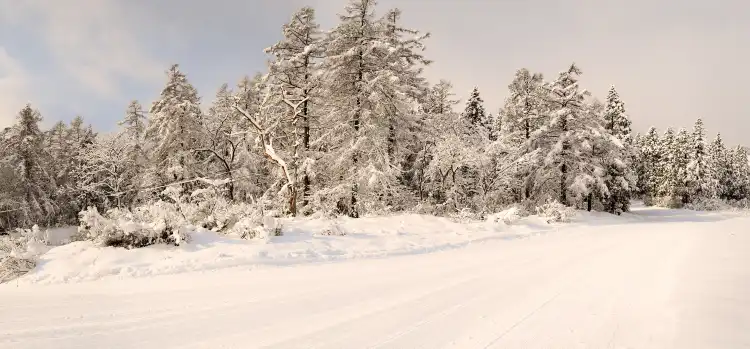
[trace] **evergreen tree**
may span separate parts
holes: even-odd
[[[662,182],[662,192],[665,198],[669,200],[669,207],[677,207],[688,202],[689,196],[689,184],[687,180],[691,149],[691,138],[688,132],[684,128],[679,130],[676,135],[665,135],[665,140],[672,140],[665,145],[666,155],[667,162],[665,168],[664,178]]]
[[[492,120],[492,116],[487,114],[484,107],[484,102],[480,95],[478,88],[476,86],[472,91],[468,100],[467,101],[465,109],[462,115],[465,122],[467,122],[470,127],[468,128],[469,136],[474,137],[478,136],[482,138],[492,139],[492,128],[494,123]]]
[[[607,96],[605,116],[606,128],[609,132],[619,138],[624,143],[629,143],[632,141],[631,134],[631,122],[626,113],[624,104],[621,100],[614,86],[611,86]]]
[[[17,223],[27,227],[37,223],[54,223],[56,219],[57,208],[52,197],[55,190],[55,181],[46,168],[48,161],[44,153],[44,135],[39,126],[42,120],[40,113],[28,104],[18,114],[16,124],[11,127],[6,135],[7,145],[3,152],[4,156],[3,162],[12,168],[18,181],[18,186],[12,196],[16,202],[16,208],[20,208],[22,215]]]
[[[167,72],[167,82],[159,99],[154,102],[150,110],[151,119],[145,131],[145,138],[152,145],[151,168],[157,184],[165,184],[193,179],[199,177],[202,173],[200,166],[200,159],[194,151],[201,147],[202,115],[198,94],[195,88],[189,83],[185,74],[179,70],[179,66],[174,63]],[[197,182],[190,182],[181,184],[183,190],[188,194],[196,187]]]
[[[537,183],[533,194],[540,202],[556,193],[559,201],[571,207],[575,202],[571,196],[580,199],[595,191],[606,187],[604,184],[603,171],[595,159],[592,141],[603,142],[600,136],[606,133],[601,124],[585,103],[585,99],[589,92],[579,87],[578,78],[582,71],[573,63],[568,70],[561,72],[556,80],[547,87],[548,93],[550,114],[545,124],[532,134],[526,145],[526,151],[535,157],[534,168],[529,172],[536,177],[533,183]]]
[[[717,134],[716,138],[712,142],[709,147],[709,155],[712,166],[716,171],[715,176],[717,183],[716,194],[722,199],[728,199],[730,195],[730,189],[733,180],[732,175],[730,157],[722,138],[720,134]]]
[[[635,155],[632,147],[631,122],[626,114],[624,105],[613,85],[609,91],[603,116],[605,128],[610,135],[615,138],[618,145],[609,149],[603,160],[606,176],[605,184],[609,192],[604,199],[606,210],[611,213],[626,212],[629,208],[629,203],[632,188],[636,185],[636,175],[631,166],[631,161]]]
[[[641,184],[640,187],[647,205],[651,203],[653,199],[659,196],[660,192],[664,159],[665,154],[662,150],[660,136],[655,128],[651,127],[643,138],[639,147],[640,151],[640,172],[639,179]]]
[[[731,178],[727,190],[726,198],[730,200],[740,200],[747,199],[750,192],[750,164],[748,161],[748,154],[746,149],[741,146],[737,146],[729,150],[727,157],[729,164],[729,170]]]
[[[687,170],[687,181],[690,186],[690,197],[689,201],[712,198],[716,195],[717,183],[715,170],[712,165],[705,140],[705,132],[702,119],[698,119],[695,124],[692,136],[692,144],[689,164]]]
[[[112,143],[123,143],[121,149],[124,154],[124,162],[121,164],[109,164],[113,166],[121,166],[121,177],[118,183],[110,187],[117,187],[120,189],[116,193],[118,205],[129,207],[133,207],[138,197],[143,186],[143,176],[146,171],[148,163],[147,151],[144,138],[148,119],[143,108],[139,102],[134,100],[128,106],[126,110],[125,117],[118,124],[121,128],[117,137],[113,137],[106,140],[99,144],[99,155],[104,156],[110,151],[116,151],[121,148]]]

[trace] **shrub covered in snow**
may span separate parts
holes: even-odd
[[[218,233],[231,234],[247,239],[262,238],[281,235],[281,226],[276,219],[262,218],[273,214],[264,214],[259,206],[245,203],[231,203],[211,188],[197,190],[189,196],[183,195],[179,186],[166,188],[162,193],[169,201],[159,200],[130,210],[124,209],[112,209],[101,215],[96,208],[90,208],[80,213],[80,222],[78,240],[88,240],[104,246],[138,248],[156,244],[170,244],[177,245],[190,240],[190,232],[200,228],[208,229]]]
[[[333,221],[329,223],[327,228],[322,231],[318,233],[313,234],[315,235],[322,236],[346,236],[347,234],[346,230],[338,223]]]
[[[654,206],[669,208],[675,209],[679,208],[683,208],[683,203],[681,198],[676,196],[666,196],[654,198],[652,202]]]
[[[270,237],[283,235],[281,222],[277,217],[269,216],[264,216],[261,224],[258,224],[256,217],[245,217],[231,227],[228,232],[237,236],[243,239],[267,239]]]
[[[183,217],[173,210],[173,206],[163,202],[158,202],[147,207],[142,207],[132,211],[113,209],[101,215],[96,208],[91,207],[80,213],[79,239],[93,241],[97,244],[104,246],[132,248],[139,248],[160,243],[178,245],[184,241],[189,241],[189,230]]]
[[[537,214],[541,217],[546,218],[547,223],[562,222],[568,222],[576,215],[576,211],[574,208],[566,206],[556,200],[548,200],[546,203],[536,208]]]
[[[519,205],[515,205],[505,210],[488,216],[488,221],[494,223],[503,223],[507,225],[510,225],[516,222],[529,214]]]
[[[30,229],[17,229],[15,234],[0,236],[0,283],[6,282],[23,275],[35,267],[39,257],[49,250],[46,231],[42,231],[36,225]]]
[[[728,209],[731,207],[727,202],[717,198],[704,198],[695,201],[691,203],[685,205],[684,208],[691,210],[698,211],[716,211]]]

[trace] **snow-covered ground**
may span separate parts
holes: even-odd
[[[571,224],[549,226],[537,218],[524,219],[509,227],[501,223],[462,224],[424,216],[402,216],[341,222],[347,236],[310,236],[322,227],[319,221],[288,222],[289,233],[268,243],[236,241],[199,233],[194,243],[180,248],[155,247],[134,251],[94,248],[81,242],[51,249],[37,269],[17,282],[0,285],[0,348],[487,348],[750,348],[750,217],[736,213],[701,213],[638,207],[633,214],[620,217],[586,213]]]

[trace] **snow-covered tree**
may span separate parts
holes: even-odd
[[[675,136],[671,129],[668,130],[664,137],[663,151],[666,151],[664,173],[662,181],[662,194],[664,198],[669,200],[669,205],[675,207],[687,203],[689,198],[688,166],[690,161],[692,139],[686,129],[681,128]]]
[[[727,159],[728,158],[731,180],[727,188],[726,198],[730,200],[740,200],[747,199],[750,194],[750,164],[748,161],[748,154],[746,149],[741,146],[736,146],[728,151]]]
[[[727,199],[729,196],[730,189],[733,180],[732,176],[730,156],[727,149],[720,134],[717,134],[716,138],[710,143],[708,151],[712,167],[716,170],[715,175],[717,183],[716,191],[718,196],[723,199]]]
[[[544,83],[542,75],[537,73],[532,74],[529,70],[524,68],[517,71],[513,81],[508,85],[509,93],[504,105],[499,114],[502,125],[499,138],[508,149],[515,149],[514,159],[517,159],[514,171],[515,180],[513,185],[515,192],[515,196],[520,201],[530,196],[533,183],[529,175],[530,167],[528,153],[518,152],[530,150],[519,146],[529,140],[534,132],[542,125],[548,115],[545,109],[547,105],[545,99],[546,92],[543,88]]]
[[[202,175],[199,156],[194,150],[201,148],[203,123],[203,117],[197,91],[189,82],[185,74],[180,70],[178,64],[173,64],[167,72],[167,83],[161,93],[160,98],[153,103],[149,113],[151,117],[145,132],[146,140],[152,145],[152,153],[150,160],[152,167],[152,173],[156,180],[156,184],[166,184],[194,179]],[[196,186],[196,182],[181,183],[183,190],[189,193]]]
[[[702,119],[698,119],[695,124],[692,136],[690,160],[687,169],[687,181],[690,186],[690,201],[713,198],[716,194],[718,184],[716,172],[708,152],[708,146],[705,137],[705,131]]]
[[[134,100],[128,106],[124,117],[118,124],[121,128],[118,135],[107,139],[100,142],[98,151],[105,154],[111,149],[120,149],[124,158],[124,162],[118,165],[122,167],[119,182],[111,187],[117,186],[121,190],[116,194],[117,198],[118,206],[132,207],[140,193],[143,186],[143,177],[148,165],[149,160],[147,156],[149,149],[145,149],[145,142],[144,137],[148,120],[144,110],[140,103]],[[123,144],[120,146],[115,146],[114,142]]]
[[[270,109],[267,97],[268,92],[267,77],[259,73],[252,77],[246,76],[240,80],[230,97],[230,101],[226,102],[231,108],[234,114],[231,118],[237,118],[237,125],[233,127],[232,135],[240,136],[236,142],[241,142],[240,148],[244,151],[240,152],[242,159],[238,159],[241,170],[239,174],[247,179],[234,182],[235,199],[239,199],[256,202],[260,200],[265,202],[272,206],[278,201],[275,195],[278,191],[279,180],[283,180],[276,165],[265,156],[265,149],[256,133],[255,128],[237,108],[247,111],[251,115],[259,115],[263,124],[268,125],[271,119],[270,114],[275,117],[284,116],[285,105],[275,106],[272,114],[266,109]]]
[[[639,166],[639,188],[643,195],[646,203],[651,203],[654,198],[658,197],[662,178],[662,172],[664,161],[660,137],[656,128],[651,127],[643,138],[639,145],[639,157],[640,161]]]
[[[544,83],[542,74],[536,73],[532,73],[528,70],[524,68],[517,71],[514,79],[509,86],[509,95],[506,99],[501,114],[504,137],[515,142],[521,143],[531,138],[532,133],[538,129],[544,122],[546,117],[543,85]]]
[[[611,86],[607,96],[605,115],[605,127],[612,134],[619,138],[624,143],[629,143],[632,141],[631,132],[631,122],[626,113],[625,106],[615,88],[615,86]]]
[[[300,109],[297,117],[291,120],[293,154],[289,165],[295,177],[300,177],[302,206],[307,208],[311,194],[311,176],[313,157],[310,153],[312,132],[317,123],[313,115],[320,115],[320,102],[319,95],[320,79],[317,73],[320,61],[323,57],[325,47],[323,37],[318,25],[315,20],[315,11],[309,7],[305,7],[295,13],[289,23],[283,26],[283,40],[265,50],[274,57],[274,61],[270,64],[270,78],[271,89],[276,96],[292,101],[301,101]],[[295,113],[292,109],[288,113]]]
[[[470,135],[477,134],[484,138],[493,139],[494,123],[491,115],[486,113],[484,106],[484,101],[481,97],[478,88],[474,87],[467,101],[463,114],[462,113],[463,119],[472,127],[466,128]]]
[[[81,156],[81,167],[73,171],[79,179],[78,187],[79,197],[83,198],[85,207],[94,206],[103,211],[112,207],[122,208],[131,203],[124,201],[132,191],[136,192],[139,188],[132,185],[132,168],[133,164],[127,156],[122,156],[132,144],[125,138],[125,134],[111,134],[97,137],[94,142]]]
[[[427,89],[421,75],[421,67],[429,62],[421,56],[424,35],[403,36],[412,32],[398,26],[398,11],[392,11],[380,19],[375,16],[373,0],[350,0],[340,18],[340,23],[329,33],[323,69],[327,112],[321,120],[326,132],[320,135],[325,147],[330,150],[319,161],[327,170],[325,181],[328,187],[318,192],[316,200],[329,210],[335,205],[337,211],[356,217],[365,212],[386,209],[393,206],[407,204],[402,200],[392,198],[405,198],[400,163],[404,156],[396,151],[407,148],[398,145],[401,140],[409,140],[418,120],[415,110],[416,102]]]
[[[208,154],[207,160],[209,167],[208,172],[214,174],[211,179],[226,180],[226,195],[229,200],[235,200],[235,179],[241,166],[242,148],[245,139],[237,133],[241,131],[242,122],[239,115],[233,107],[235,101],[233,97],[233,91],[229,89],[228,84],[223,84],[217,93],[212,105],[204,116],[204,147],[195,150],[199,153]]]
[[[540,202],[556,196],[561,203],[572,207],[578,201],[597,190],[607,195],[603,177],[604,172],[594,156],[594,145],[608,140],[600,136],[606,133],[595,114],[591,112],[585,100],[589,92],[579,87],[578,76],[582,73],[574,63],[567,70],[560,73],[557,79],[546,87],[550,114],[545,123],[536,131],[532,133],[525,146],[528,156],[534,160],[530,173],[533,178],[534,188],[531,197]]]
[[[442,115],[453,112],[454,106],[458,104],[460,100],[454,99],[455,94],[452,92],[453,86],[448,80],[440,80],[439,82],[431,87],[422,104],[423,111],[425,116],[438,115]]]
[[[618,145],[607,149],[602,160],[605,170],[605,184],[608,190],[609,194],[604,197],[605,210],[611,213],[628,212],[632,189],[635,187],[637,177],[631,166],[635,156],[633,148],[633,141],[631,133],[631,122],[626,114],[625,107],[613,85],[608,93],[603,115],[605,128],[610,135],[615,138]]]
[[[39,112],[27,104],[18,114],[16,123],[7,131],[5,146],[2,152],[3,156],[2,162],[14,170],[18,185],[14,192],[11,196],[15,202],[14,209],[18,209],[21,214],[18,224],[29,226],[39,223],[48,224],[56,219],[57,208],[53,199],[53,194],[56,189],[54,177],[49,174],[45,165],[48,160],[45,156],[44,149],[44,135],[39,126],[42,118]]]

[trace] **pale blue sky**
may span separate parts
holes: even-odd
[[[433,34],[426,54],[436,62],[427,72],[431,79],[445,78],[453,82],[460,97],[465,97],[473,86],[477,85],[493,114],[501,104],[514,71],[523,66],[551,77],[575,60],[583,70],[583,85],[603,99],[610,84],[616,84],[638,131],[653,125],[662,128],[670,125],[690,127],[696,117],[703,117],[710,132],[721,131],[729,142],[750,144],[745,134],[750,126],[750,90],[745,86],[750,77],[750,1],[658,0],[637,0],[619,1],[581,0],[379,0],[380,13],[396,5],[403,10],[405,24]],[[235,83],[242,75],[264,70],[265,58],[262,50],[279,39],[281,26],[295,9],[307,4],[316,7],[322,26],[330,29],[345,0],[0,0],[0,123],[7,125],[27,100],[39,107],[48,122],[80,115],[101,130],[111,130],[131,99],[140,99],[147,107],[158,94],[164,81],[164,70],[173,62],[179,63],[208,102],[223,82]]]

